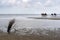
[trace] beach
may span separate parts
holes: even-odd
[[[13,25],[11,30],[11,33],[9,34],[6,31],[7,30],[7,27],[8,25],[7,25],[8,23],[11,19],[8,19],[8,20],[5,19],[5,20],[0,20],[2,22],[4,21],[4,23],[3,24],[5,24],[5,25],[3,25],[3,26],[6,26],[6,27],[3,27],[3,28],[2,27],[0,28],[1,31],[0,31],[0,40],[59,40],[60,39],[60,35],[59,36],[60,32],[59,32],[60,30],[57,30],[55,28],[59,28],[59,24],[56,24],[59,23],[60,20],[57,21],[57,20],[37,20],[37,19],[25,19],[25,18],[21,19],[18,18],[15,20],[16,22]],[[5,28],[3,29],[3,28]],[[24,19],[24,20],[23,19]],[[48,23],[49,23],[49,24]],[[2,25],[1,25],[2,26]],[[2,29],[1,29],[2,28]]]
[[[0,40],[59,40],[60,38],[60,23],[59,25],[60,21],[59,19],[60,19],[60,18],[52,18],[53,19],[49,18],[39,18],[39,20],[37,16],[37,19],[35,19],[36,17],[31,18],[18,16],[19,17],[9,17],[3,18],[5,17],[1,18],[0,19]],[[10,32],[12,33],[8,34],[7,32],[7,28],[10,20],[13,20],[11,19],[15,19],[15,22],[12,27]],[[57,20],[56,21],[56,19],[57,19]]]
[[[20,36],[22,35],[18,36],[13,34],[1,34],[0,36],[0,40],[40,40],[40,36],[28,36],[24,35],[26,36]],[[43,38],[42,37],[42,39],[43,39]]]
[[[15,35],[13,32],[13,34],[1,33],[0,34],[0,40],[60,40],[60,36],[56,37],[50,35],[50,36],[45,35],[41,36],[33,35],[28,36],[26,35]]]

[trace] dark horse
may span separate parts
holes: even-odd
[[[9,22],[7,30],[8,34],[9,34],[12,26],[15,22],[15,19],[11,19],[13,20],[9,20],[11,21]]]

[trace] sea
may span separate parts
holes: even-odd
[[[10,20],[14,18],[17,20],[21,20],[20,21],[19,23],[15,23],[18,24],[20,23],[21,25],[24,24],[25,26],[23,27],[28,28],[26,27],[31,28],[41,28],[42,27],[46,29],[51,28],[52,29],[56,28],[60,28],[60,20],[54,20],[42,19],[38,19],[28,18],[31,17],[42,17],[40,18],[45,17],[51,18],[49,17],[53,18],[52,17],[56,18],[60,18],[60,15],[59,14],[55,16],[51,16],[49,13],[47,16],[43,16],[40,14],[0,14],[0,30],[4,32],[7,32],[7,28]],[[16,27],[18,26],[19,28],[23,28],[19,25],[18,25],[14,27],[18,28]],[[24,22],[24,20],[25,20],[25,21]],[[25,23],[26,23],[26,24],[25,25]],[[30,24],[29,25],[29,23],[30,23]],[[32,26],[31,27],[31,25],[32,25]]]

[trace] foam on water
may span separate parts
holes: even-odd
[[[28,34],[37,33],[37,30],[34,30],[40,28],[41,29],[45,29],[43,28],[47,29],[51,28],[49,29],[60,28],[60,20],[48,20],[40,19],[42,20],[38,19],[40,20],[35,19],[31,19],[24,17],[12,17],[8,18],[0,18],[0,29],[1,31],[6,32],[7,30],[8,24],[11,19],[15,18],[16,19],[14,25],[12,27],[11,32],[14,32],[16,30],[14,29],[19,30],[19,31],[15,33],[25,34],[30,33]]]

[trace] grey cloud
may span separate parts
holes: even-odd
[[[15,2],[11,2],[11,3],[9,3],[9,0],[0,0],[0,7],[3,7],[4,6],[4,7],[15,7],[15,6],[19,6],[21,7],[26,5],[26,6],[29,6],[30,5],[30,7],[42,7],[43,5],[44,7],[53,7],[53,6],[57,6],[60,5],[59,3],[60,3],[60,0],[31,0],[31,1],[29,1],[28,3],[25,4],[22,2],[22,0],[15,0]],[[40,2],[40,4],[37,4],[38,2]],[[49,3],[49,1],[52,1]],[[19,1],[20,3],[18,3]],[[14,1],[14,0],[13,0]],[[5,1],[5,2],[4,1]],[[4,3],[3,2],[4,2]]]

